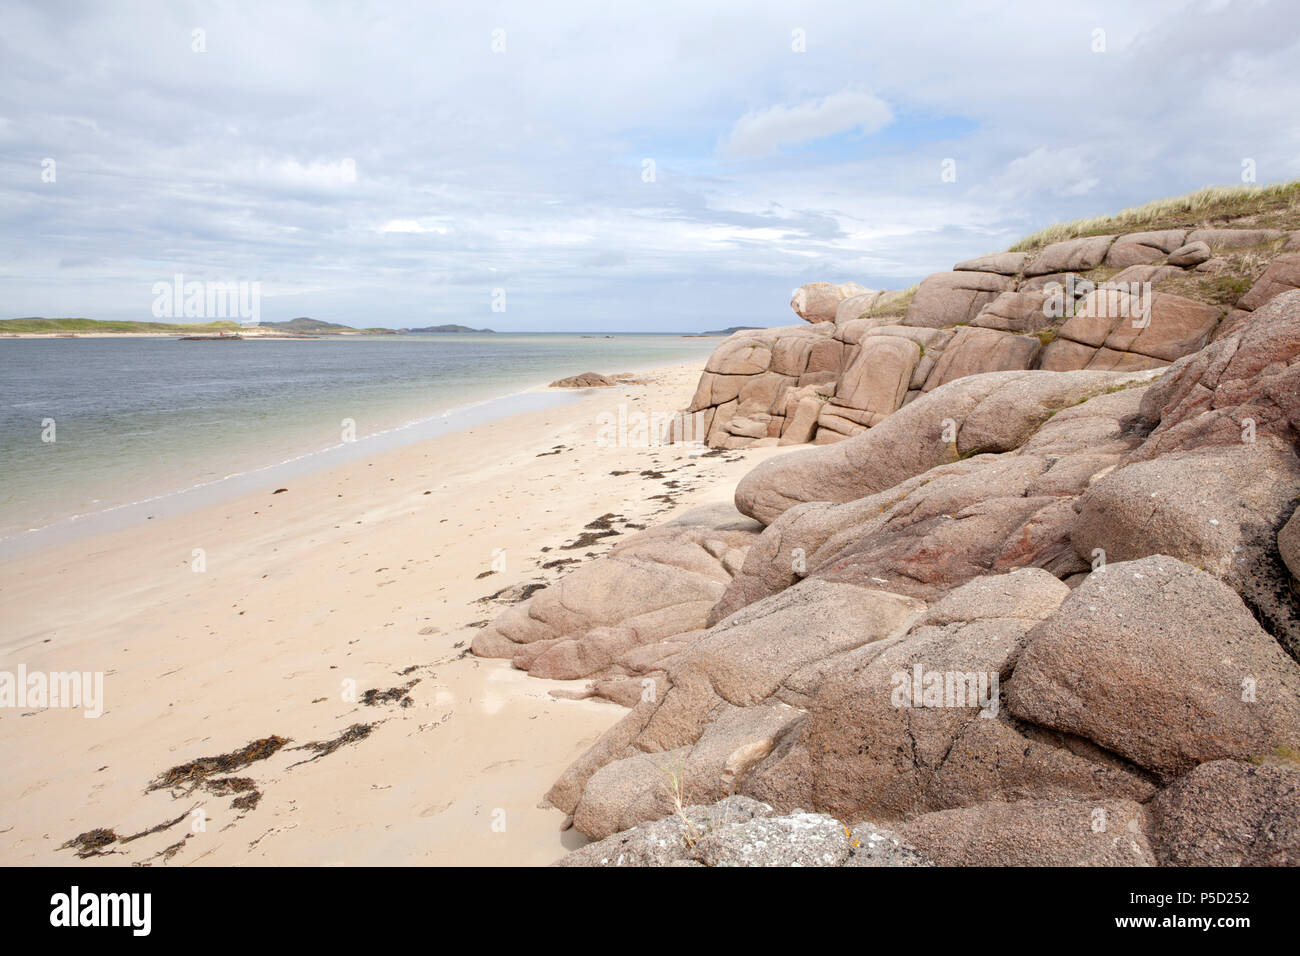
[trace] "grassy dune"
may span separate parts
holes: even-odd
[[[1236,228],[1269,228],[1292,229],[1300,227],[1300,179],[1292,182],[1263,185],[1211,186],[1183,195],[1161,199],[1125,209],[1115,215],[1086,218],[1054,224],[1027,236],[1011,247],[1009,251],[1033,251],[1053,242],[1087,236],[1152,230],[1229,225]]]

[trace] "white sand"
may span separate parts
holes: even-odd
[[[468,626],[502,610],[475,601],[513,583],[558,577],[540,563],[609,547],[562,550],[593,519],[611,511],[635,522],[658,521],[695,504],[729,499],[738,477],[776,448],[691,459],[692,448],[600,447],[595,416],[627,403],[632,410],[670,412],[685,405],[700,373],[695,364],[656,371],[651,384],[593,392],[570,406],[516,416],[291,481],[287,493],[272,496],[273,486],[235,500],[48,550],[0,566],[0,670],[104,671],[105,714],[96,720],[69,709],[0,709],[0,864],[76,863],[64,841],[100,826],[125,837],[201,808],[207,825],[196,833],[190,818],[82,864],[545,864],[583,840],[560,830],[563,814],[536,805],[563,768],[626,711],[608,702],[555,700],[547,690],[585,685],[532,679],[504,662],[461,656],[476,631]],[[330,739],[356,723],[376,723],[370,736],[301,766],[311,752],[286,748],[241,770],[264,794],[258,807],[240,816],[230,796],[144,789],[160,772],[196,758],[224,754],[271,734],[293,739],[291,746]],[[416,677],[411,707],[344,702],[343,681],[355,681],[356,692],[396,687]],[[684,486],[675,504],[646,500],[675,478]],[[481,579],[498,547],[505,549],[506,570]],[[694,464],[655,480],[636,472]],[[206,572],[191,570],[195,547],[206,552]],[[183,841],[169,860],[156,854]]]

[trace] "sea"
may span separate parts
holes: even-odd
[[[534,390],[555,379],[589,371],[612,374],[705,360],[720,340],[669,334],[438,333],[395,335],[182,342],[172,338],[0,338],[0,559],[85,533],[125,526],[182,503],[205,503],[248,491],[265,483],[506,416],[576,400],[576,392]]]

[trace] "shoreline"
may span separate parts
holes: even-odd
[[[231,473],[176,486],[149,489],[143,497],[113,503],[103,507],[34,518],[30,527],[18,527],[19,521],[0,533],[0,563],[44,547],[126,527],[130,524],[183,510],[227,500],[254,488],[261,481],[288,480],[391,448],[407,446],[503,417],[577,401],[579,389],[552,389],[545,379],[516,383],[512,390],[411,417],[397,416],[358,439],[311,448],[304,445],[285,458],[242,463]],[[624,367],[622,371],[633,374],[651,373],[676,366],[652,365]],[[150,338],[175,338],[169,335],[135,335]]]
[[[627,711],[606,701],[555,699],[548,690],[582,688],[586,682],[541,681],[509,666],[467,655],[472,636],[517,596],[510,588],[551,582],[623,537],[577,545],[585,525],[610,515],[617,536],[698,504],[729,500],[739,476],[777,448],[702,457],[700,447],[598,447],[596,416],[623,403],[640,410],[678,410],[688,401],[703,363],[657,369],[649,384],[587,391],[561,406],[513,415],[301,476],[276,496],[272,486],[226,501],[1,562],[0,606],[7,624],[0,669],[104,672],[104,716],[90,721],[74,710],[0,711],[0,730],[11,768],[1,786],[10,829],[0,836],[0,863],[50,865],[77,861],[63,842],[102,827],[122,837],[173,824],[132,842],[111,844],[84,864],[542,864],[583,842],[573,831],[561,834],[562,813],[536,806],[557,775]],[[145,788],[168,768],[276,737],[291,741],[266,759],[230,770],[261,794],[253,809],[235,810],[229,793]],[[177,819],[196,810],[206,814],[202,832]],[[202,574],[192,568],[198,547],[206,557]],[[354,700],[343,700],[342,681],[353,682]],[[293,750],[314,742],[337,750]],[[505,568],[492,567],[500,548]]]

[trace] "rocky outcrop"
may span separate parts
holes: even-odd
[[[922,854],[888,830],[865,824],[852,829],[824,814],[796,812],[778,817],[770,806],[748,798],[732,796],[712,805],[690,805],[664,819],[638,826],[583,847],[558,861],[556,866],[741,866],[745,867],[796,866],[913,867],[933,865]]]
[[[1061,242],[1038,253],[963,262],[951,290],[991,294],[978,322],[945,329],[847,306],[835,322],[735,336],[714,357],[700,391],[728,442],[756,434],[818,444],[765,460],[739,482],[735,512],[711,511],[639,536],[505,615],[474,644],[476,652],[500,651],[534,672],[592,678],[590,691],[630,705],[627,715],[566,770],[546,797],[596,842],[565,860],[572,865],[1282,865],[1300,862],[1296,785],[1300,755],[1299,422],[1300,288],[1220,319],[1223,306],[1186,296],[1189,263],[1217,250],[1229,262],[1240,237],[1173,230]],[[1089,266],[1124,276],[1176,271],[1177,292],[1098,285],[1081,293],[965,286],[975,275],[1016,284]],[[1057,294],[1069,302],[1058,319],[1045,308]]]
[[[1156,854],[1162,864],[1178,866],[1300,866],[1300,763],[1249,763],[1225,760],[1203,763],[1161,792],[1150,804]]]
[[[1044,373],[1007,371],[958,379],[928,393],[851,441],[789,453],[763,462],[742,479],[736,490],[736,508],[767,525],[794,505],[807,502],[850,502],[887,490],[930,469],[976,455],[1015,450],[1058,413],[1107,392],[1152,381],[1158,373],[1118,373],[1087,371]]]
[[[598,676],[638,676],[654,671],[653,655],[645,648],[699,628],[741,564],[746,549],[757,536],[757,526],[726,507],[705,507],[686,513],[678,519],[640,533],[612,549],[605,558],[581,567],[507,611],[474,638],[472,649],[477,656],[508,658],[535,676],[562,679]]]
[[[594,372],[588,372],[551,382],[549,387],[556,388],[577,388],[612,387],[619,384],[616,380]]]
[[[922,815],[899,829],[899,836],[941,866],[1154,866],[1156,861],[1145,832],[1146,817],[1142,807],[1131,801],[1109,800],[1105,801],[1020,801],[1013,803],[995,803]]]
[[[1033,630],[1006,691],[1011,715],[1038,725],[1085,738],[1164,778],[1183,773],[1201,763],[1228,758],[1243,759],[1280,747],[1300,748],[1300,667],[1261,628],[1234,592],[1207,574],[1177,560],[1159,555],[1135,561],[1109,564],[1092,573],[1043,624]]]
[[[833,444],[872,428],[924,393],[962,377],[1003,370],[1136,371],[1164,367],[1237,330],[1247,316],[1281,294],[1300,288],[1300,254],[1282,242],[1285,235],[1277,230],[1216,228],[1159,230],[1072,239],[1050,244],[1038,251],[993,254],[958,263],[953,271],[928,275],[912,293],[870,291],[854,284],[810,283],[797,291],[791,306],[812,325],[739,333],[719,346],[687,411],[703,415],[709,446],[739,449],[758,442]],[[1233,268],[1245,269],[1253,285],[1233,303],[1222,300],[1223,286],[1188,286],[1188,276],[1221,274]],[[1256,274],[1232,256],[1262,257],[1266,265]]]
[[[837,309],[845,300],[862,296],[879,295],[871,290],[852,282],[835,285],[823,282],[813,282],[805,285],[796,290],[791,300],[790,306],[801,318],[810,323],[836,322]],[[862,310],[869,308],[871,303],[867,300]]]

